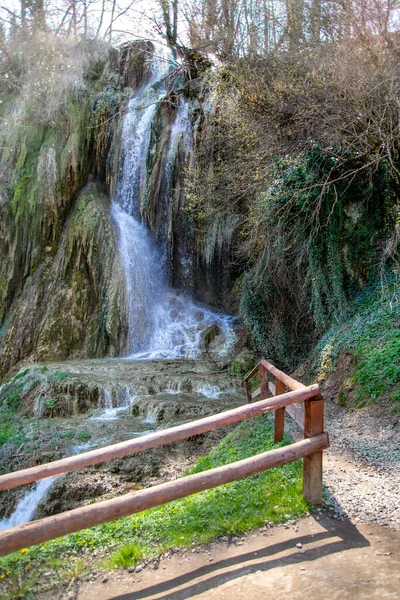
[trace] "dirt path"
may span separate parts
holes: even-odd
[[[86,600],[183,600],[187,598],[205,599],[262,600],[271,597],[275,600],[299,599],[318,600],[327,596],[331,600],[400,599],[400,532],[389,528],[362,524],[354,526],[347,520],[334,520],[324,512],[294,523],[254,533],[234,542],[219,541],[208,546],[200,546],[163,556],[159,562],[149,564],[138,573],[120,570],[109,573],[96,573],[87,580],[74,582],[70,589],[59,595],[51,595],[46,598]]]

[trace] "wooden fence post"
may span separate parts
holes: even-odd
[[[264,400],[268,398],[269,389],[268,388],[268,372],[266,368],[261,364],[260,365],[260,400]]]
[[[284,407],[275,411],[274,432],[274,443],[282,442],[284,435],[284,427],[285,411]],[[285,385],[283,382],[276,378],[275,383],[275,395],[280,395],[285,393]]]
[[[252,401],[252,395],[249,382],[248,380],[245,380],[244,384],[245,386],[246,394],[248,403],[251,403]]]
[[[306,500],[313,504],[322,504],[322,450],[303,458],[303,493]],[[312,399],[305,400],[304,405],[305,412],[304,429],[304,437],[308,438],[324,432],[324,402],[322,396],[317,396]]]

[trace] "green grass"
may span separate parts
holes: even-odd
[[[382,298],[378,289],[369,289],[353,306],[352,315],[346,322],[331,328],[322,339],[317,349],[317,358],[316,365],[317,369],[322,376],[334,369],[336,360],[340,352],[344,350],[351,351],[354,359],[355,365],[347,383],[355,386],[358,406],[370,402],[374,402],[385,396],[396,403],[400,401],[400,395],[397,389],[400,383],[400,290],[397,282],[397,286],[392,289],[393,294],[391,298]]]
[[[90,557],[107,555],[107,561],[102,565],[109,568],[135,565],[144,558],[157,555],[168,548],[187,546],[193,542],[206,543],[220,536],[241,534],[250,529],[263,525],[265,521],[283,522],[292,517],[305,514],[309,507],[302,494],[301,460],[215,489],[205,491],[141,513],[64,537],[0,559],[0,576],[5,590],[12,594],[12,578],[18,569],[36,573],[36,581],[41,578],[41,573],[48,571],[53,573],[52,580],[59,583],[67,578],[65,567],[66,562]],[[273,445],[273,424],[270,415],[265,415],[243,423],[225,437],[213,451],[199,460],[190,473],[196,473],[236,461],[289,443],[288,438],[279,444]]]
[[[20,410],[21,400],[24,389],[26,376],[29,374],[29,369],[25,369],[16,375],[6,383],[0,386],[0,446],[11,440],[16,444],[21,444],[24,440],[22,432],[22,427]]]

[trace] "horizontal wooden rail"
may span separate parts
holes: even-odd
[[[259,374],[260,365],[264,367],[268,371],[278,379],[284,383],[288,388],[292,390],[296,390],[301,389],[305,387],[302,383],[297,381],[278,369],[274,365],[263,359],[244,377],[244,382],[248,381],[253,377]]]
[[[292,390],[304,389],[307,386],[287,375],[266,360],[261,359],[254,369],[247,374],[244,379],[248,400],[250,402],[261,395],[261,388],[257,388],[254,392],[250,393],[249,382],[250,379],[260,373],[260,368],[264,368],[276,378],[276,381],[280,382],[285,386]],[[304,429],[304,413],[301,408],[294,405],[291,405],[286,408],[288,414],[297,424],[302,429]],[[269,380],[267,384],[270,392],[274,397],[276,394],[276,386]],[[281,430],[283,422],[281,418]]]
[[[139,492],[133,493],[69,511],[60,514],[17,526],[3,531],[0,535],[0,556],[71,533],[139,512],[208,489],[214,488],[219,486],[310,455],[319,452],[328,447],[329,442],[327,433],[322,433],[285,447],[266,452],[253,457],[170,482],[161,484]]]
[[[306,386],[300,382],[294,379],[287,375],[283,372],[278,369],[273,365],[265,360],[261,360],[260,363],[263,366],[273,375],[279,380],[286,385],[289,389],[294,390],[302,389]]]
[[[318,383],[310,386],[283,394],[274,398],[270,398],[246,405],[175,427],[145,435],[139,438],[119,443],[41,465],[0,476],[0,490],[4,490],[52,476],[101,463],[110,460],[177,441],[231,424],[240,422],[244,420],[294,404],[319,395],[319,388]]]

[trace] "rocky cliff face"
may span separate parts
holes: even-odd
[[[128,329],[125,286],[117,249],[117,235],[110,214],[110,200],[115,190],[120,167],[122,118],[128,100],[150,76],[153,45],[141,42],[86,64],[83,71],[85,89],[78,94],[70,94],[54,122],[34,123],[30,117],[29,106],[21,117],[19,107],[22,99],[4,89],[2,109],[9,125],[3,127],[0,165],[0,376],[4,376],[13,366],[26,359],[49,360],[83,357],[118,356],[124,353]],[[184,75],[174,77],[170,90],[157,107],[151,126],[151,140],[147,157],[148,183],[140,211],[143,219],[166,254],[170,283],[184,289],[203,301],[222,307],[231,283],[228,248],[223,248],[210,262],[202,259],[195,220],[185,208],[186,200],[183,188],[184,171],[190,159],[193,134],[205,118],[200,93],[190,94]]]

